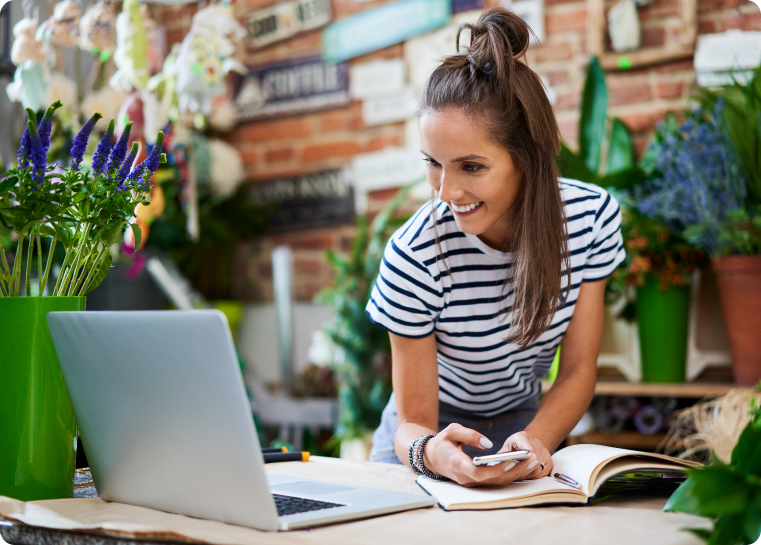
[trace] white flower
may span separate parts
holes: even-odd
[[[230,197],[236,190],[243,179],[244,175],[244,171],[241,158],[237,150],[229,144],[217,139],[213,139],[209,141],[209,151],[211,158],[211,162],[209,170],[210,182],[210,189],[213,194],[223,199]]]

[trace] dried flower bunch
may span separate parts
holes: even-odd
[[[86,122],[73,141],[68,168],[46,165],[54,112],[62,105],[57,101],[47,109],[38,125],[34,112],[27,110],[29,119],[17,156],[17,165],[0,183],[0,222],[18,236],[18,248],[10,265],[0,240],[0,296],[19,296],[24,282],[26,295],[31,295],[34,253],[36,248],[38,293],[43,295],[47,286],[54,251],[58,243],[63,245],[66,256],[52,292],[54,296],[86,295],[104,279],[112,262],[109,247],[121,239],[124,228],[134,216],[137,204],[149,204],[150,178],[161,163],[166,160],[162,151],[163,133],[159,132],[154,146],[144,161],[133,168],[138,152],[138,143],[133,143],[128,154],[130,123],[114,145],[114,120],[110,122],[96,150],[89,171],[81,168],[91,131],[102,115],[96,113]],[[132,224],[138,247],[141,234],[138,225]],[[43,239],[50,243],[46,258],[43,254]]]

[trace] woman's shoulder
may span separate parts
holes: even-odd
[[[597,185],[573,179],[565,178],[557,178],[566,210],[566,215],[569,217],[594,210],[596,218],[606,210],[618,210],[618,203],[614,196],[609,193],[606,189]]]

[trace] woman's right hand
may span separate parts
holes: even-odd
[[[532,457],[517,463],[511,462],[503,462],[493,466],[478,466],[474,465],[471,457],[464,453],[463,446],[467,445],[482,450],[488,449],[493,446],[490,440],[476,431],[465,427],[459,424],[452,423],[427,442],[424,453],[424,463],[426,468],[433,473],[447,477],[464,486],[501,485],[522,479],[534,470],[527,467],[536,461]]]

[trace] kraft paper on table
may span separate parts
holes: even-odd
[[[224,545],[323,543],[337,544],[372,543],[426,543],[468,545],[472,543],[500,543],[627,544],[701,544],[693,534],[679,530],[686,527],[710,527],[707,519],[679,513],[662,513],[665,498],[614,499],[595,506],[530,508],[486,511],[445,512],[437,507],[422,509],[306,530],[283,532],[265,532],[243,527],[95,499],[72,499],[23,502],[0,496],[0,516],[8,520],[45,528],[108,534],[113,536],[157,541],[173,540]],[[267,471],[304,478],[324,480],[338,484],[372,487],[421,494],[425,493],[415,484],[415,474],[404,466],[313,457],[310,462],[267,464]]]

